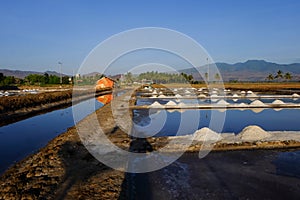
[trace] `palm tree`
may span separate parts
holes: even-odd
[[[281,70],[278,70],[276,76],[275,75],[276,80],[278,78],[283,78],[283,74]]]
[[[205,76],[205,79],[207,82],[208,78],[208,73],[206,72],[204,76]]]
[[[284,78],[288,81],[292,79],[292,77],[290,73],[288,71],[286,74],[285,72]]]
[[[272,74],[269,74],[266,79],[269,81],[275,80],[274,79],[274,78]]]
[[[217,73],[215,74],[215,78],[218,82],[220,80],[220,76],[219,73]]]

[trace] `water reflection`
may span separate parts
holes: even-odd
[[[8,125],[0,127],[0,174],[10,165],[14,162],[17,161],[34,152],[40,148],[46,145],[49,141],[67,130],[67,128],[74,126],[74,122],[72,110],[72,107],[57,110],[40,115]],[[79,121],[85,117],[104,105],[94,99],[90,99],[75,105],[76,107],[85,108],[81,110],[80,115],[77,120]]]
[[[98,102],[104,105],[107,104],[112,101],[113,97],[113,95],[111,94],[105,94],[107,95],[103,95],[96,98]]]
[[[237,110],[226,110],[226,116],[224,126],[222,132],[239,134],[246,126],[253,125],[257,125],[265,130],[270,131],[300,131],[299,121],[300,111],[299,109],[285,109],[279,110],[267,109],[262,110],[243,110],[245,111]],[[213,110],[197,110],[199,109],[183,110],[178,109],[176,110],[169,110],[173,112],[167,112],[167,116],[166,121],[162,129],[158,132],[156,136],[170,136],[175,135],[178,131],[179,124],[181,123],[181,118],[183,117],[181,112],[184,112],[186,116],[191,118],[184,125],[183,123],[184,128],[182,134],[190,134],[197,130],[210,125],[212,112],[220,113],[223,111]],[[134,122],[141,126],[146,126],[152,121],[150,120],[160,119],[159,117],[160,113],[150,113],[146,110],[142,109],[143,110],[134,110]],[[191,123],[195,123],[192,117],[196,112],[200,113],[200,120],[198,123],[198,128],[191,128]],[[150,133],[158,130],[152,130],[149,128],[146,130]],[[156,118],[151,117],[152,114],[156,114]]]

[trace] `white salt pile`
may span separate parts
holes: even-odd
[[[254,141],[266,139],[266,138],[271,137],[271,134],[267,132],[258,126],[252,125],[253,126],[248,126],[241,131],[237,136],[243,141]]]
[[[176,94],[175,97],[179,98],[182,97],[180,94]]]
[[[193,135],[194,135],[194,140],[199,141],[217,141],[221,139],[222,138],[220,134],[217,133],[206,127],[202,128],[201,129],[196,131]]]
[[[157,94],[157,91],[155,90],[151,93],[153,94]]]
[[[280,105],[285,104],[283,101],[279,100],[275,100],[271,103],[273,104],[277,104]]]
[[[149,106],[151,108],[163,108],[165,107],[158,102],[156,101]]]
[[[300,95],[299,95],[296,93],[295,93],[291,96],[294,98],[299,98],[300,96]]]
[[[237,105],[240,107],[247,107],[248,105],[244,103],[241,103]]]
[[[211,102],[217,102],[218,100],[218,98],[217,100],[218,96],[214,94],[212,95],[211,96]]]
[[[171,106],[176,106],[177,104],[173,101],[169,101],[164,105]]]
[[[257,100],[253,101],[250,105],[255,106],[265,106],[265,104],[259,100]]]
[[[191,92],[187,90],[185,90],[186,95],[187,94],[190,94]]]
[[[216,103],[219,105],[229,105],[231,103],[226,102],[226,101],[222,99]]]
[[[232,97],[235,98],[239,98],[239,95],[235,94],[234,93]]]
[[[248,91],[247,93],[247,97],[257,97],[257,95],[251,91]]]
[[[245,95],[247,93],[245,91],[241,91],[241,95]]]
[[[197,97],[202,98],[206,98],[206,95],[205,94],[201,94]]]

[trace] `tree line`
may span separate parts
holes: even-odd
[[[194,78],[192,74],[180,73],[166,73],[154,71],[150,71],[152,72],[145,72],[135,76],[130,72],[128,72],[125,76],[125,81],[129,83],[131,83],[137,81],[147,80],[151,80],[155,83],[163,84],[168,83],[188,83],[193,84],[204,83],[204,81],[196,80]],[[214,81],[220,81],[221,79],[220,75],[217,72],[214,77]],[[204,77],[205,81],[208,81],[208,73],[205,73]]]
[[[38,74],[31,74],[27,76],[23,79],[14,77],[15,76],[4,76],[3,73],[0,73],[0,86],[4,86],[21,85],[39,85],[56,84],[60,84],[60,77],[55,75],[50,75],[47,73],[42,74],[44,75]],[[68,76],[63,76],[62,79],[62,84],[70,84],[70,77]]]
[[[274,76],[273,74],[269,74],[266,78],[266,80],[270,81],[277,80],[284,80],[289,81],[293,78],[292,77],[291,73],[288,72],[284,73],[280,70],[278,70],[276,74],[275,72]]]

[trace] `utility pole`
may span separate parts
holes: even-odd
[[[60,65],[60,84],[62,87],[62,63],[60,62],[57,63]]]
[[[207,75],[208,73],[207,79],[207,83],[209,83],[209,66],[208,57],[207,59]]]

